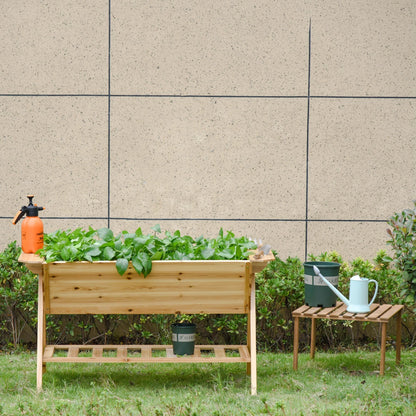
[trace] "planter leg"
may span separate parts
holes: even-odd
[[[43,274],[38,274],[38,314],[37,337],[37,390],[39,393],[42,389],[42,378],[43,374],[46,370],[46,364],[43,363],[43,354],[44,348],[46,341],[45,333],[46,333],[45,323],[44,302],[43,278]]]
[[[249,322],[250,334],[250,344],[249,344],[251,360],[250,364],[251,382],[251,395],[257,395],[257,368],[256,345],[256,312],[255,289],[255,278],[254,273],[251,277],[250,310]]]

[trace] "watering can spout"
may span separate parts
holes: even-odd
[[[350,305],[350,301],[338,290],[321,274],[319,269],[318,267],[314,265],[313,268],[315,275],[319,276],[332,291],[348,306]]]

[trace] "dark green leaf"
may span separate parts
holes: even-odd
[[[231,249],[226,249],[217,254],[220,256],[227,259],[231,259],[235,256],[235,252]]]
[[[214,255],[215,251],[215,250],[210,247],[208,247],[203,250],[202,250],[201,254],[203,258],[204,259],[208,259],[212,257]]]
[[[123,241],[122,242],[121,238],[117,239],[114,243],[114,247],[116,250],[120,250],[122,249]]]
[[[157,233],[161,233],[161,228],[159,224],[157,224],[151,228],[153,230]]]
[[[159,252],[155,252],[151,257],[152,262],[154,260],[159,260],[161,259],[163,255],[163,251],[157,251]]]
[[[93,248],[88,249],[86,253],[86,255],[91,256],[99,256],[101,254],[101,250],[97,247],[93,247]]]
[[[116,264],[116,268],[118,273],[122,276],[125,272],[127,270],[128,266],[129,263],[127,259],[121,258],[122,259],[117,259]]]
[[[136,257],[135,256],[132,260],[132,264],[134,268],[138,274],[142,274],[143,270],[143,265],[140,259]]]
[[[152,267],[152,263],[150,258],[146,253],[142,252],[137,254],[137,258],[140,262],[143,268],[143,273],[145,278],[151,271]]]
[[[105,241],[109,241],[113,239],[114,236],[112,230],[108,228],[102,228],[98,230],[97,229],[97,233],[99,237],[99,238]]]
[[[115,255],[115,251],[110,247],[106,247],[103,252],[103,256],[105,260],[111,260],[113,259]]]

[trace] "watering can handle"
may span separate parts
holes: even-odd
[[[369,283],[374,282],[376,286],[375,291],[373,297],[368,306],[370,306],[374,301],[376,297],[378,290],[378,282],[375,280],[372,279],[367,282]]]

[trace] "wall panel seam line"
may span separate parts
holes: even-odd
[[[214,95],[206,94],[112,94],[112,97],[125,98],[217,98],[240,99],[305,99],[308,97],[304,95],[229,95],[223,94],[225,95],[218,94]]]
[[[108,7],[108,103],[107,126],[107,165],[107,227],[110,228],[110,224],[111,190],[110,185],[111,187],[111,0],[109,0]]]
[[[302,218],[188,218],[190,217],[184,218],[179,217],[177,218],[167,218],[157,217],[153,218],[143,217],[139,218],[129,217],[110,217],[110,220],[115,221],[206,221],[239,222],[306,222],[306,220]],[[308,222],[320,222],[337,223],[335,222],[344,223],[387,223],[388,219],[327,219],[323,218],[317,219],[308,218]],[[109,218],[107,216],[99,217],[48,217],[42,216],[42,219],[47,220],[105,220]],[[12,220],[13,216],[0,216],[0,220]]]
[[[96,97],[107,98],[109,94],[105,94],[83,93],[62,93],[58,94],[42,93],[0,93],[0,97]]]
[[[110,97],[117,98],[208,98],[241,99],[324,99],[365,99],[374,100],[378,99],[383,100],[415,100],[416,96],[364,96],[342,95],[270,95],[217,95],[191,94],[187,95],[163,94],[115,94],[109,93],[105,94],[71,93],[54,94],[42,93],[0,93],[0,97],[65,97],[87,97],[106,98]]]
[[[308,87],[307,110],[306,138],[306,156],[305,189],[305,246],[305,250],[304,257],[306,262],[307,257],[308,247],[308,216],[309,180],[309,140],[310,118],[310,97],[311,75],[311,18],[309,21],[308,46]]]
[[[416,99],[416,96],[362,96],[334,95],[312,95],[311,98],[316,99],[370,99],[372,100],[377,99],[381,99],[383,100],[388,99],[397,100],[404,99],[402,100]]]

